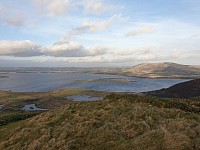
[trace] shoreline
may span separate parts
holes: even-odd
[[[96,78],[98,79],[94,79],[82,80],[76,80],[76,82],[135,82],[135,81],[127,79],[128,78]]]
[[[119,69],[118,71],[114,70],[99,70],[101,71],[93,70],[88,70],[78,69],[76,70],[63,70],[65,71],[59,70],[55,71],[51,70],[47,71],[24,71],[4,72],[0,73],[0,78],[9,78],[9,75],[5,75],[7,76],[3,75],[6,74],[21,73],[28,74],[33,73],[38,74],[55,73],[71,73],[88,74],[98,74],[119,76],[130,77],[142,78],[155,79],[199,79],[200,77],[200,75],[193,75],[189,76],[172,74],[165,74],[161,75],[157,74],[142,74],[138,75],[133,73],[125,72],[124,72]]]

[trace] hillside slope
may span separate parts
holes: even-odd
[[[168,150],[181,150],[188,149],[195,150],[200,149],[200,114],[199,116],[200,109],[199,107],[200,103],[196,102],[191,104],[191,101],[185,101],[161,100],[146,96],[128,95],[109,95],[105,100],[93,102],[73,102],[64,107],[58,108],[41,114],[29,119],[0,127],[0,149],[4,149],[8,150],[15,149],[38,150],[62,150],[67,149],[71,150],[75,149],[88,150],[155,150],[159,149]]]
[[[147,92],[149,94],[154,96],[170,98],[183,98],[196,97],[200,96],[200,79],[195,79],[197,80],[193,80],[182,83],[177,84],[169,88],[165,89],[163,89],[155,91]]]
[[[200,67],[198,66],[183,65],[174,63],[165,62],[163,63],[146,63],[137,65],[132,67],[126,68],[116,68],[100,69],[96,70],[98,69],[86,70],[82,72],[89,73],[100,74],[104,74],[119,75],[136,77],[153,78],[184,78],[193,79],[200,78]]]
[[[199,68],[187,65],[182,65],[174,63],[170,63],[164,62],[166,63],[146,63],[142,64],[126,69],[124,69],[122,70],[123,74],[130,76],[144,77],[157,78],[196,78],[200,77],[200,70]]]

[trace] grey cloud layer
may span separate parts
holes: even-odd
[[[9,56],[24,57],[28,57],[41,55],[41,51],[40,53],[41,47],[35,43],[32,42],[28,40],[20,41],[10,41],[2,40],[4,41],[0,41],[0,56]]]
[[[8,56],[23,57],[42,56],[63,57],[91,57],[89,56],[100,57],[106,55],[112,55],[112,57],[119,57],[128,56],[132,55],[132,56],[136,55],[147,54],[146,49],[124,49],[120,50],[113,48],[98,46],[90,48],[87,48],[78,43],[73,41],[61,42],[54,43],[54,44],[49,46],[43,47],[33,42],[26,40],[22,41],[0,41],[0,56]],[[149,52],[153,54],[153,51]]]
[[[0,41],[0,56],[7,56],[24,57],[41,56],[45,56],[64,57],[80,57],[93,56],[102,55],[106,53],[107,53],[106,48],[102,47],[86,48],[83,46],[77,43],[72,41],[66,42],[59,42],[52,45],[51,46],[43,47],[39,45],[28,40],[20,41],[7,41],[3,40],[5,41]]]
[[[87,63],[118,63],[138,61],[144,62],[145,61],[150,61],[155,60],[157,61],[173,59],[188,59],[199,58],[199,51],[198,49],[194,55],[188,51],[182,52],[184,51],[174,50],[170,55],[159,55],[159,50],[153,50],[144,48],[142,49],[118,49],[99,46],[97,47],[87,48],[78,43],[72,41],[64,42],[58,42],[50,46],[43,47],[33,42],[26,40],[22,41],[0,41],[0,56],[11,56],[21,60],[26,59],[32,57],[32,59],[40,62],[53,60],[55,63],[57,59],[58,62],[69,62],[82,63],[80,62]],[[34,57],[32,56],[42,56],[40,57]]]

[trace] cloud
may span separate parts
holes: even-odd
[[[165,53],[165,51],[151,47],[137,48],[130,48],[124,49],[108,47],[104,46],[86,47],[74,41],[58,42],[48,46],[42,46],[33,42],[28,40],[22,41],[0,41],[0,57],[11,57],[22,60],[27,59],[27,60],[40,58],[40,60],[46,60],[46,59],[54,61],[55,60],[61,61],[65,61],[79,63],[83,62],[86,63],[123,63],[134,62],[155,61],[172,60],[177,59],[175,60],[188,59],[198,59],[200,56],[199,50],[194,51],[190,52],[191,51],[178,50],[174,50],[170,53]]]
[[[70,3],[69,4],[69,0],[33,0],[35,4],[37,4],[41,9],[42,10],[46,12],[49,16],[61,16],[65,14],[66,14],[67,10],[68,11]]]
[[[18,14],[11,16],[5,19],[4,22],[6,25],[13,26],[23,26],[25,23],[25,17],[21,14]]]
[[[175,49],[174,49],[171,54],[171,57],[175,59],[179,59],[194,58],[200,58],[200,50],[193,50],[192,52],[190,51],[183,51]]]
[[[88,54],[88,53],[83,46],[75,42],[71,41],[69,42],[59,42],[45,48],[44,47],[42,51],[45,55],[49,56],[62,57],[80,57],[87,56]]]
[[[4,14],[5,10],[4,6],[0,4],[0,17]]]
[[[192,40],[200,39],[200,35],[198,34],[194,34],[188,37],[189,40],[193,39]]]
[[[152,26],[147,26],[134,30],[130,31],[125,35],[128,36],[136,36],[145,34],[152,33],[154,29]]]
[[[113,17],[109,18],[109,19],[98,23],[94,23],[84,22],[83,24],[79,29],[91,31],[90,32],[100,31],[105,29],[109,27],[113,21],[115,17]]]
[[[130,63],[135,62],[154,61],[161,61],[167,59],[165,58],[170,58],[166,55],[162,56],[155,52],[158,52],[158,50],[152,50],[147,48],[135,49],[134,48],[130,49],[119,49],[108,47],[99,46],[97,47],[96,47],[89,49],[90,53],[91,54],[84,57],[80,57],[72,58],[67,59],[68,62],[79,63],[120,63]]]
[[[111,5],[106,3],[102,0],[33,0],[33,1],[36,5],[40,7],[40,9],[47,13],[50,16],[60,16],[65,15],[68,10],[69,12],[69,9],[76,10],[76,8],[84,9],[83,10],[84,12],[97,15],[102,14],[102,13],[112,11],[110,10],[114,9],[114,5]]]
[[[19,27],[23,26],[25,23],[25,14],[18,10],[12,9],[11,10],[8,6],[2,5],[0,5],[0,22],[4,25]]]
[[[0,41],[0,56],[7,56],[24,57],[28,57],[41,55],[40,51],[40,47],[39,45],[28,40],[20,41],[10,41],[2,40],[4,41]]]
[[[152,55],[148,54],[149,55],[145,54],[131,55],[119,56],[121,55],[114,55],[114,56],[110,54],[109,55],[97,56],[90,56],[79,58],[68,59],[69,62],[84,63],[130,63],[129,66],[132,62],[136,62],[153,61],[159,61],[159,60],[161,61],[165,59],[167,57],[159,57],[156,55],[150,54]]]
[[[94,23],[85,22],[84,21],[82,25],[78,27],[71,30],[64,38],[68,38],[67,39],[75,36],[78,35],[82,34],[88,31],[90,32],[94,32],[101,31],[106,29],[117,19],[121,17],[121,14],[116,14],[118,15],[114,15],[108,19],[103,21]]]
[[[96,14],[100,14],[111,10],[115,7],[112,5],[110,5],[106,3],[102,0],[83,0],[83,6],[84,10],[88,13]]]
[[[5,13],[5,6],[4,6],[0,4],[0,22],[3,22],[4,17]]]
[[[58,42],[54,44],[52,46],[44,47],[42,50],[42,54],[43,52],[46,56],[63,57],[81,57],[102,55],[106,53],[106,49],[102,47],[86,48],[78,43],[71,41],[67,42]]]
[[[97,46],[89,49],[91,57],[92,56],[97,56],[107,54],[110,52],[110,48],[102,46]]]
[[[5,56],[24,57],[43,56],[63,57],[78,57],[95,56],[99,56],[107,53],[108,51],[108,49],[104,47],[96,46],[98,47],[87,48],[78,43],[73,41],[63,42],[57,42],[50,46],[43,46],[43,47],[38,44],[35,43],[28,40],[20,41],[8,41],[2,40],[4,41],[0,41],[0,56]]]

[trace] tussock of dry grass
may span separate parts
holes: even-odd
[[[160,103],[152,102],[152,99],[144,96],[132,96],[110,96],[106,100],[94,102],[77,102],[69,103],[67,106],[55,109],[48,112],[45,112],[30,119],[8,125],[0,128],[0,149],[5,149],[46,150],[65,149],[98,150],[168,150],[177,150],[200,149],[200,118],[199,113],[190,112],[186,110],[168,107],[167,102],[163,101]]]

